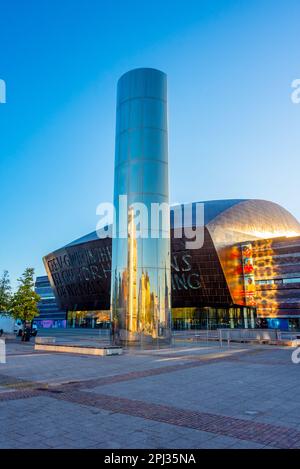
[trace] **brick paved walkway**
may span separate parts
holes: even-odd
[[[93,395],[92,393],[81,391],[70,391],[68,392],[58,392],[50,396],[58,399],[124,414],[174,425],[236,438],[238,439],[256,442],[262,445],[270,445],[276,448],[300,448],[300,432],[296,430],[280,426],[254,422],[213,414],[201,412],[193,412],[170,406],[165,406],[154,404],[148,404],[147,402],[127,399],[109,396],[103,394]]]
[[[204,351],[195,348],[195,353],[180,351],[161,353],[130,354],[122,356],[119,361],[117,357],[103,358],[64,356],[52,354],[42,355],[13,353],[7,365],[0,370],[0,447],[102,447],[124,448],[129,447],[220,448],[233,447],[300,448],[300,435],[299,368],[290,363],[288,350],[267,348],[245,347],[231,351],[219,349]],[[42,374],[39,381],[30,376],[30,366],[39,365],[41,373],[46,362],[50,363],[58,382],[47,381]],[[94,430],[87,439],[80,438],[74,425],[66,430],[67,438],[60,434],[61,428],[73,421],[77,414],[80,419],[80,431]],[[20,408],[19,401],[24,411],[23,424],[26,418],[28,408],[28,428],[36,429],[33,435],[22,434],[19,422]],[[255,402],[260,391],[262,398],[257,404],[258,411],[244,412],[246,399]],[[26,360],[28,379],[19,378],[17,360]],[[30,410],[34,402],[38,403],[42,400],[47,406],[35,413]],[[99,409],[101,420],[92,424],[89,409],[93,412]],[[75,380],[73,367],[84,362],[86,366],[82,370],[78,367]],[[283,391],[290,389],[292,399],[287,400]],[[233,389],[232,403],[228,402],[227,393]],[[56,411],[59,407],[62,419],[59,426]],[[175,364],[165,365],[165,360],[177,359]],[[240,389],[231,384],[236,381],[240,383]],[[68,414],[69,405],[73,408],[72,414]],[[9,433],[1,429],[10,428]]]

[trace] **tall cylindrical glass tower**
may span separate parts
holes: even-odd
[[[114,326],[114,342],[123,344],[152,345],[169,342],[171,336],[170,319],[170,245],[168,167],[167,98],[167,77],[163,72],[154,69],[142,68],[127,72],[118,81],[115,164],[114,201],[116,213],[113,238],[111,303]]]

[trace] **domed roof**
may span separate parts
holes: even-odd
[[[207,227],[215,244],[216,248],[240,242],[279,237],[285,236],[288,237],[300,235],[300,224],[292,214],[278,204],[269,201],[256,199],[250,199],[237,201],[229,207],[221,211],[207,223]]]
[[[192,223],[195,227],[196,215],[196,206],[202,203],[204,224],[209,231],[216,247],[226,246],[234,243],[274,237],[287,236],[295,236],[300,235],[300,224],[292,214],[278,204],[269,201],[257,199],[226,199],[224,200],[201,201],[171,206],[172,212],[179,210],[192,210]],[[97,232],[94,231],[66,245],[71,246],[81,244],[98,239]],[[174,216],[171,212],[171,228],[174,228]]]

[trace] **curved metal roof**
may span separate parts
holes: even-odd
[[[185,210],[192,208],[192,220],[194,226],[196,218],[195,213],[197,204],[203,204],[204,212],[204,224],[209,230],[216,245],[224,245],[246,239],[251,240],[251,239],[266,238],[278,236],[286,236],[300,235],[300,224],[292,214],[278,204],[268,201],[256,199],[226,199],[224,200],[218,200],[202,201],[175,205],[170,207],[175,211],[182,208]],[[95,231],[81,237],[66,245],[65,247],[73,246],[93,241],[98,240],[97,232]],[[171,213],[171,228],[174,227],[174,221]]]

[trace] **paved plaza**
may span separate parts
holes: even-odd
[[[238,344],[220,347],[218,343],[194,342],[178,342],[171,348],[152,351],[142,350],[126,350],[122,356],[98,357],[33,351],[33,345],[12,340],[7,342],[7,364],[0,364],[0,448],[147,448],[151,449],[226,448],[300,448],[300,365],[293,364],[291,360],[292,349],[272,346]]]

